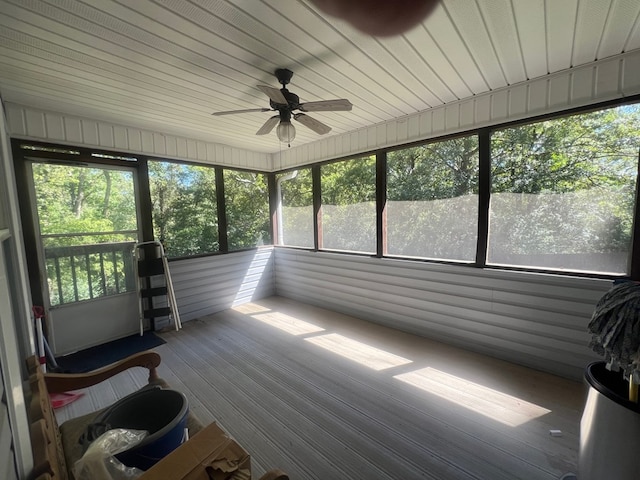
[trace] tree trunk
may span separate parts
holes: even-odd
[[[105,177],[106,183],[103,206],[102,214],[104,218],[107,218],[109,214],[109,207],[111,191],[112,186],[112,182],[109,170],[102,170]]]
[[[84,200],[85,200],[85,189],[86,177],[84,169],[80,169],[79,174],[76,194],[73,203],[73,213],[76,218],[80,218],[82,216]]]

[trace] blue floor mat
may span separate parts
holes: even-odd
[[[73,373],[83,373],[97,369],[115,362],[135,353],[154,348],[167,342],[152,332],[146,332],[143,336],[137,334],[83,350],[64,356],[56,357],[56,361],[62,372]]]

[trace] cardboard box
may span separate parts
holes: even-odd
[[[250,480],[251,476],[250,458],[248,453],[236,442],[232,439],[216,424],[212,423],[157,463],[142,475],[138,480]]]

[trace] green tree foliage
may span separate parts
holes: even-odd
[[[137,239],[137,220],[132,172],[105,168],[92,168],[84,166],[34,163],[32,167],[40,232],[45,252],[50,302],[54,305],[88,299],[130,290],[134,287],[130,280],[132,271],[131,254],[132,245]],[[109,233],[127,231],[130,233]]]
[[[458,196],[478,193],[478,137],[474,135],[443,141],[435,142],[415,147],[393,151],[388,154],[388,186],[387,195],[389,200],[394,201],[416,200],[420,201],[453,198]]]
[[[169,257],[180,257],[219,251],[217,207],[215,168],[182,164],[171,162],[155,162],[149,162],[149,171],[155,235],[163,244]],[[266,175],[225,169],[224,174],[228,242],[230,251],[269,243],[269,205]]]
[[[149,177],[153,212],[154,234],[163,245],[168,257],[180,257],[198,254],[216,252],[219,248],[215,169],[211,167],[203,167],[169,162],[149,161]]]
[[[640,131],[640,107],[627,106],[556,119],[494,132],[491,145],[492,157],[492,191],[518,193],[554,193],[573,192],[600,186],[610,186],[619,187],[633,181],[637,172],[638,146],[638,135]]]
[[[253,247],[270,243],[269,220],[269,195],[266,175],[262,174],[226,169],[224,171],[225,201],[229,250],[235,250]]]
[[[376,196],[376,184],[375,155],[366,157],[330,163],[321,167],[322,205],[348,205],[363,202],[375,202]]]
[[[472,135],[389,152],[387,159],[387,232],[388,250],[390,254],[454,260],[472,261],[475,257],[477,234],[478,202],[478,175],[479,169],[478,136]]]
[[[281,233],[283,244],[297,246],[314,247],[313,206],[312,175],[310,167],[295,171],[295,177],[285,180],[292,172],[281,174],[276,177],[281,189],[282,217],[278,220],[283,222]]]
[[[631,239],[634,208],[640,132],[640,105],[630,105],[498,130],[491,135],[491,194],[489,262],[566,269],[624,272]],[[473,261],[477,241],[478,139],[475,134],[388,152],[387,231],[389,254]],[[96,245],[136,240],[135,234],[120,235],[108,232],[137,229],[132,173],[110,169],[33,163],[33,171],[39,222],[46,249]],[[219,249],[215,168],[151,161],[149,169],[155,235],[164,243],[169,256],[178,257],[214,252]],[[375,211],[376,185],[375,157],[369,156],[321,165],[323,248],[368,252],[376,251]],[[267,177],[262,174],[224,169],[224,180],[229,249],[234,250],[270,243]],[[92,251],[47,259],[52,296],[64,302],[87,297],[119,290],[127,264],[127,254]],[[311,168],[300,169],[296,178],[281,183],[286,244],[313,246],[313,204]],[[58,277],[65,288],[57,289]]]
[[[321,167],[322,214],[323,242],[323,248],[367,252],[376,252],[376,234],[375,230],[376,220],[375,200],[376,196],[376,180],[375,156],[370,156],[361,158],[331,163]]]
[[[590,113],[571,116],[494,132],[491,143],[492,161],[492,190],[490,260],[499,263],[524,264],[583,270],[598,269],[602,271],[625,272],[627,253],[630,247],[637,172],[640,129],[640,107],[625,106]],[[599,266],[608,255],[609,266]]]
[[[313,205],[312,177],[310,168],[302,168],[297,170],[294,178],[286,181],[281,181],[281,199],[284,207],[305,207]],[[289,173],[277,175],[277,179],[280,179]]]
[[[42,235],[57,234],[87,233],[137,230],[137,224],[133,180],[133,173],[126,171],[42,163],[33,163],[33,173],[40,230]],[[135,235],[122,236],[114,234],[74,237],[49,238],[47,246],[77,245],[79,243],[99,243],[111,241],[135,240]]]

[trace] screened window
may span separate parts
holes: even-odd
[[[219,250],[217,206],[215,172],[215,168],[160,161],[149,161],[149,178],[153,213],[154,235],[163,245],[168,257],[180,257],[215,252]]]
[[[321,167],[322,225],[322,248],[372,253],[376,252],[376,207],[375,202],[376,180],[375,156],[367,157],[332,163]]]
[[[470,136],[389,152],[387,156],[387,254],[396,255],[466,261],[475,260],[477,238],[479,157],[477,136]]]
[[[630,253],[640,130],[640,107],[634,104],[507,129],[493,133],[491,140],[492,180],[488,258],[489,263],[549,269],[621,274],[627,272]]]
[[[269,205],[267,177],[263,174],[224,169],[225,201],[229,250],[235,250],[263,245],[271,243],[269,229]]]
[[[281,245],[308,247],[314,247],[314,225],[312,183],[311,170],[307,168],[281,174],[277,178],[277,183],[279,187],[280,213],[279,217],[280,221],[278,235]]]
[[[119,294],[136,289],[130,253],[137,239],[137,218],[133,170],[121,170],[109,167],[92,167],[74,164],[60,165],[45,163],[33,163],[32,168],[39,233],[44,255],[50,304],[54,306]]]

